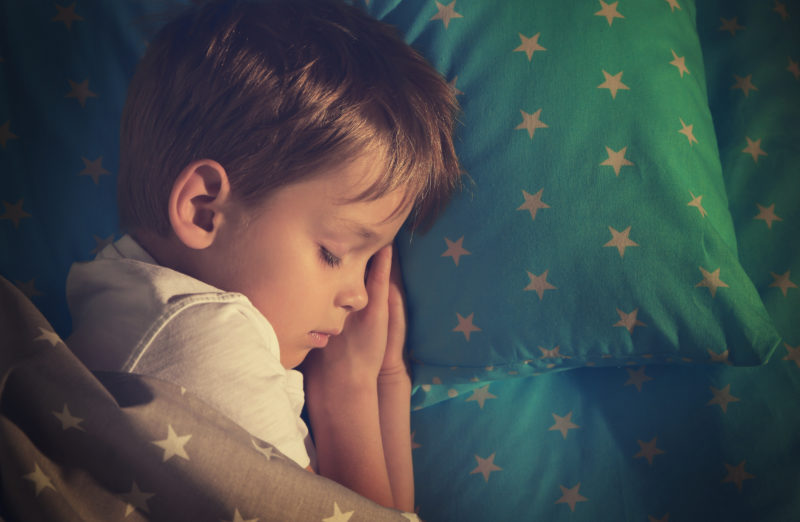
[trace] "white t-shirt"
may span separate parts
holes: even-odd
[[[306,425],[299,416],[304,402],[302,374],[295,370],[286,370],[281,364],[277,337],[271,325],[243,294],[223,291],[184,274],[161,266],[132,238],[126,235],[101,251],[93,261],[73,264],[67,279],[67,300],[73,320],[73,333],[66,343],[89,369],[131,372],[156,377],[183,386],[257,437],[269,443],[303,467],[310,465],[313,452]]]

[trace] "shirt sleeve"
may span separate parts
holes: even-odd
[[[139,357],[130,371],[153,376],[181,385],[230,418],[254,436],[271,444],[302,467],[307,467],[310,462],[299,420],[289,393],[287,372],[280,363],[277,340],[270,325],[251,305],[235,302],[200,302],[174,307],[177,311],[165,318],[163,325],[141,349]]]

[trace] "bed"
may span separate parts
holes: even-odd
[[[800,2],[743,0],[537,1],[358,0],[363,9],[395,26],[449,81],[463,107],[456,136],[463,169],[463,188],[428,233],[402,231],[398,239],[409,305],[409,347],[414,375],[412,427],[418,517],[428,522],[504,520],[753,521],[783,522],[800,519],[800,57]],[[63,291],[67,269],[119,236],[114,205],[117,128],[127,81],[162,15],[183,3],[151,0],[36,2],[2,2],[0,141],[0,370],[0,519],[20,520],[410,520],[415,516],[385,510],[324,479],[306,474],[178,386],[137,376],[87,372],[62,342],[71,329]]]

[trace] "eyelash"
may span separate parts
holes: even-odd
[[[323,262],[329,266],[334,268],[339,266],[341,262],[341,259],[333,254],[323,246],[320,246],[320,256]]]

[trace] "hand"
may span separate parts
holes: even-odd
[[[393,342],[391,356],[387,362],[395,362],[397,357],[395,353],[399,328],[396,318],[390,322],[390,294],[392,297],[393,307],[397,307],[398,297],[396,284],[390,284],[390,276],[392,272],[392,246],[388,245],[376,253],[373,259],[367,276],[366,287],[368,298],[366,307],[347,316],[342,333],[331,338],[327,347],[319,350],[313,350],[307,357],[303,367],[309,381],[330,377],[329,383],[355,380],[374,383],[385,363],[390,323]],[[400,345],[401,353],[405,329],[405,320],[403,314],[402,331]],[[398,300],[402,306],[402,297]]]
[[[393,250],[388,292],[388,316],[387,343],[383,362],[379,374],[379,378],[398,374],[407,375],[408,373],[404,348],[406,339],[407,324],[404,293],[401,270],[397,253]]]

